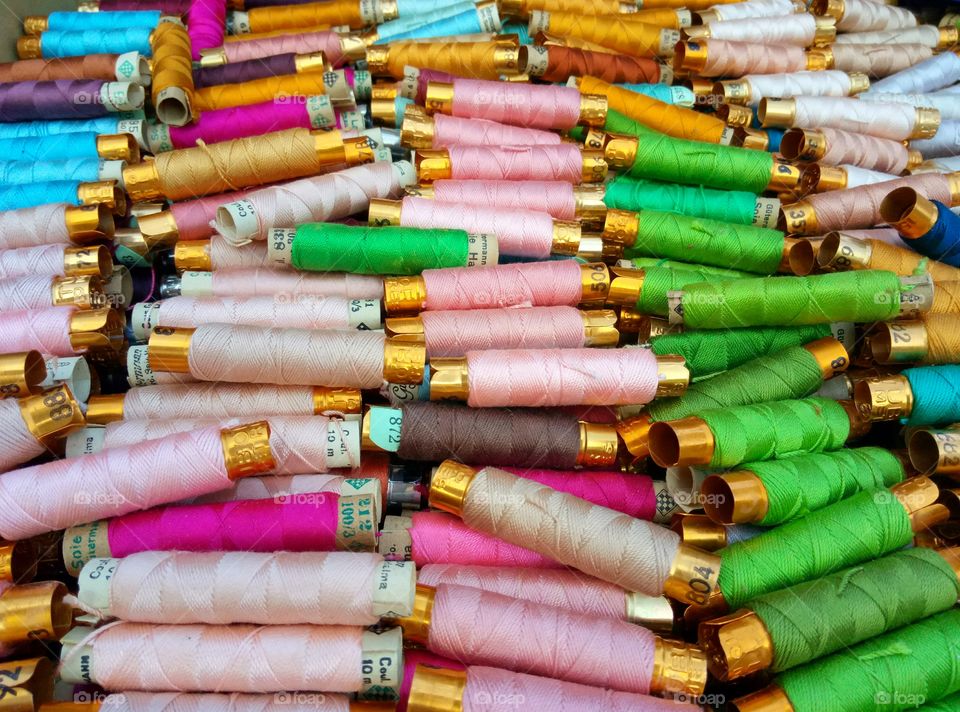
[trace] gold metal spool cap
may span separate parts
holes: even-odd
[[[418,664],[415,669],[408,700],[407,709],[411,712],[461,712],[463,708],[463,699],[467,682],[467,671],[433,668]]]
[[[211,240],[178,241],[174,246],[174,261],[177,271],[212,271],[213,267],[211,256]]]
[[[111,238],[116,230],[112,212],[107,206],[98,204],[83,206],[65,206],[64,219],[68,235],[71,241],[78,244],[85,244],[91,241]]]
[[[360,389],[332,387],[314,387],[312,394],[313,409],[315,414],[320,414],[331,411],[346,414],[359,414],[362,410],[362,395]]]
[[[401,340],[395,340],[387,338],[384,342],[384,356],[383,377],[388,383],[417,385],[423,383],[426,367],[426,344]]]
[[[19,400],[20,415],[29,432],[41,443],[46,445],[72,431],[84,426],[86,421],[82,410],[69,388],[65,385],[60,385],[34,396],[29,396]]]
[[[929,344],[926,326],[922,321],[912,321],[904,321],[886,322],[878,324],[870,339],[870,348],[874,359],[881,364],[912,363],[922,361],[928,351]]]
[[[918,238],[927,234],[937,222],[938,216],[938,208],[934,203],[918,193],[914,188],[904,187],[891,191],[882,201],[880,207],[880,216],[904,237],[910,239]]]
[[[900,418],[909,416],[913,407],[913,394],[908,380],[904,376],[898,375],[871,378],[858,381],[854,387],[854,401],[861,416],[873,421],[882,420],[896,420]]]
[[[229,479],[234,480],[244,477],[265,474],[275,469],[275,462],[270,443],[270,426],[266,420],[221,430],[221,441],[225,465]]]
[[[36,564],[37,552],[32,541],[4,542],[0,541],[0,582],[9,583],[26,583],[33,579],[36,574]]]
[[[139,163],[141,158],[139,145],[133,135],[126,133],[121,134],[106,134],[97,136],[96,145],[98,156],[105,160],[114,160],[123,161],[131,165]]]
[[[124,329],[125,325],[125,318],[116,310],[105,306],[104,308],[77,311],[71,316],[70,325],[70,340],[72,348],[77,352],[83,352],[94,353],[103,351],[118,352],[122,349],[125,343]]]
[[[463,508],[468,489],[474,477],[477,473],[475,469],[452,460],[445,460],[437,468],[432,477],[428,496],[430,506],[462,517]]]
[[[68,276],[95,276],[105,279],[113,272],[113,262],[108,249],[103,245],[86,247],[68,247],[64,249],[64,273]]]
[[[150,335],[148,342],[148,358],[151,369],[156,372],[190,373],[189,356],[191,339],[196,329],[188,328],[156,327]]]
[[[108,395],[97,395],[91,396],[88,402],[86,417],[88,424],[95,425],[103,425],[123,419],[124,394],[112,394]]]
[[[40,582],[13,586],[5,590],[0,597],[0,642],[8,645],[22,643],[35,639],[48,640],[59,640],[73,625],[73,608],[64,603],[64,597],[69,593],[61,582]]]
[[[46,712],[51,705],[49,701],[53,693],[55,674],[55,667],[48,657],[12,660],[4,663],[5,668],[9,670],[17,670],[18,674],[15,680],[10,680],[8,676],[4,676],[4,695],[0,700],[0,711],[5,712]]]
[[[106,301],[103,282],[99,277],[89,276],[55,278],[51,285],[51,306],[75,306],[81,309],[90,309],[102,307]]]
[[[0,398],[16,397],[20,398],[30,395],[35,395],[41,391],[40,384],[47,378],[45,361],[39,351],[32,350],[24,352],[4,354],[0,354]]]

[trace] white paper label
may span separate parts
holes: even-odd
[[[96,682],[94,675],[93,644],[77,645],[89,635],[89,628],[81,626],[68,632],[61,640],[63,645],[60,656],[61,664],[58,671],[62,681],[75,684]]]
[[[337,115],[337,124],[338,128],[358,131],[363,129],[365,125],[365,113],[361,110],[342,110]]]
[[[482,7],[477,7],[478,18],[481,32],[496,32],[500,30],[501,26],[501,20],[495,3],[490,3]]]
[[[330,97],[323,95],[311,95],[306,98],[306,110],[311,128],[315,129],[334,128],[337,121],[336,113],[333,107]]]
[[[65,443],[65,453],[66,457],[78,457],[84,455],[95,454],[103,450],[105,438],[105,427],[101,426],[88,426],[72,433],[67,436]]]
[[[236,237],[248,240],[259,234],[260,230],[260,226],[257,212],[253,203],[248,200],[240,200],[221,206],[218,210],[224,210],[229,215],[233,225],[233,231]]]
[[[380,567],[374,580],[373,603],[373,613],[381,617],[396,618],[412,615],[416,583],[416,566],[411,562],[385,561]]]
[[[134,136],[141,148],[145,150],[150,150],[146,137],[146,132],[144,127],[146,122],[139,119],[126,119],[118,121],[116,133],[126,133]]]
[[[184,296],[210,296],[214,293],[212,284],[213,276],[211,272],[188,271],[183,273],[181,280],[181,294]]]
[[[756,200],[753,224],[760,227],[772,229],[776,227],[777,222],[781,205],[780,199],[759,197]]]
[[[549,48],[545,46],[534,45],[527,47],[527,59],[526,73],[530,76],[536,77],[541,76],[545,73],[548,67],[548,60]]]
[[[399,96],[413,100],[417,99],[419,84],[419,78],[420,72],[419,68],[405,65],[403,78],[398,82]]]
[[[229,24],[232,34],[247,34],[251,33],[251,27],[248,13],[239,11],[235,11],[229,14]]]
[[[398,627],[379,632],[365,631],[362,636],[362,658],[361,663],[362,685],[359,697],[366,700],[392,700],[398,698],[403,666],[402,661],[402,630]]]
[[[409,531],[413,524],[412,518],[404,516],[389,515],[384,518],[384,523],[378,538],[378,553],[386,559],[396,561],[410,561],[412,557],[412,541]]]
[[[149,83],[150,75],[143,76],[141,72],[141,68],[144,63],[141,55],[135,51],[120,54],[115,63],[115,76],[118,81],[127,81],[145,84]]]
[[[133,334],[137,341],[142,342],[146,342],[155,326],[159,324],[160,310],[161,305],[158,301],[151,303],[139,303],[134,306],[132,311],[131,322]]]
[[[659,481],[654,481],[655,501],[656,507],[653,521],[658,524],[669,525],[674,514],[682,510],[671,495],[665,482]]]
[[[127,380],[131,387],[138,387],[149,386],[158,384],[155,374],[150,366],[149,361],[148,346],[144,344],[131,346],[128,350],[127,357]]]
[[[291,256],[293,243],[296,237],[296,230],[287,228],[269,228],[267,238],[267,253],[268,261],[274,265],[284,267],[290,267],[292,260]]]
[[[719,145],[731,145],[732,142],[735,135],[735,128],[728,126],[723,129],[720,140]]]
[[[360,330],[379,330],[382,326],[382,317],[381,302],[378,300],[367,299],[365,300],[351,300],[350,305],[348,319],[349,326]]]
[[[692,12],[685,8],[676,10],[679,28],[684,28],[692,26]]]
[[[326,440],[326,458],[327,466],[331,468],[355,468],[360,462],[360,439],[361,423],[356,421],[336,420],[328,424]]]
[[[661,84],[672,85],[675,75],[672,66],[665,64],[660,64],[660,75],[659,79]]]
[[[147,133],[147,143],[151,151],[155,153],[170,151],[174,149],[170,134],[169,126],[162,124],[150,124]]]
[[[66,384],[70,389],[76,399],[81,402],[86,402],[89,397],[91,388],[91,378],[89,366],[84,357],[58,357],[54,356],[45,359],[46,377],[40,385],[45,389],[60,384]]]
[[[667,292],[668,308],[668,320],[671,325],[679,324],[683,324],[683,303],[682,305],[683,292],[678,290],[672,290]]]
[[[681,40],[681,34],[678,30],[668,29],[663,29],[660,33],[660,40],[659,55],[663,57],[673,57],[676,44]]]
[[[392,164],[393,171],[397,177],[401,188],[405,188],[417,184],[417,175],[412,163],[403,159]]]
[[[370,99],[372,94],[372,76],[370,72],[365,70],[355,70],[353,73],[353,88],[355,96],[358,101],[366,101]]]
[[[530,17],[528,25],[528,32],[531,37],[541,32],[547,32],[549,29],[549,25],[550,13],[545,11],[536,10],[530,13]]]
[[[98,610],[105,615],[110,615],[110,593],[112,577],[120,560],[113,558],[96,558],[91,560],[83,567],[78,578],[78,596],[81,601],[88,606]]]
[[[481,234],[472,234],[468,236],[468,249],[466,267],[474,267],[497,264],[499,256],[497,237],[495,235]]]
[[[63,534],[62,549],[64,564],[67,572],[76,577],[87,562],[94,558],[111,556],[108,537],[108,520],[100,520],[67,529]]]
[[[841,342],[842,345],[849,351],[853,350],[856,344],[856,331],[854,323],[850,322],[839,322],[830,324],[831,329],[834,338]]]

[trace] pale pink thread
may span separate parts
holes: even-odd
[[[452,115],[466,118],[479,118],[524,127],[544,129],[572,129],[579,122],[581,94],[575,87],[513,83],[458,78],[453,81],[454,91]]]
[[[817,231],[822,233],[838,230],[870,228],[883,223],[879,209],[882,200],[894,189],[902,187],[912,187],[929,199],[951,204],[951,194],[948,182],[945,175],[937,173],[915,175],[852,189],[836,191],[808,196],[803,200],[814,208],[816,215]]]
[[[517,208],[522,209],[534,206],[561,220],[574,220],[576,216],[576,201],[572,186],[569,182],[558,181],[437,180],[433,183],[434,197],[438,201],[513,209]]]
[[[919,26],[894,30],[848,33],[839,33],[835,40],[835,45],[849,44],[898,45],[893,48],[899,50],[902,45],[920,44],[933,49],[939,45],[940,39],[940,33],[939,28],[933,25],[923,25]]]
[[[737,20],[755,17],[772,17],[796,13],[796,3],[791,0],[748,0],[750,1],[721,5],[717,5],[712,8],[723,21]]]
[[[757,74],[749,75],[742,78],[748,81],[751,91],[750,104],[757,105],[763,97],[802,96],[849,96],[851,83],[848,73],[828,70],[826,71],[805,71],[792,73],[763,75]]]
[[[249,626],[158,625],[122,623],[96,632],[88,642],[92,647],[94,681],[109,690],[277,692],[287,690],[322,690],[332,692],[356,692],[362,688],[361,642],[362,628],[342,626]]]
[[[892,180],[897,178],[897,175],[875,171],[853,165],[845,165],[841,166],[846,173],[847,179],[846,188],[853,188]]]
[[[289,300],[292,305],[305,296],[321,296],[344,297],[350,299],[381,299],[383,295],[383,279],[376,276],[367,275],[284,272],[264,269],[216,271],[212,276],[212,296],[233,296],[237,297],[272,296]]]
[[[214,624],[249,623],[281,625],[292,624],[374,625],[380,618],[374,612],[373,598],[378,570],[383,561],[382,557],[373,553],[319,552],[285,552],[259,553],[247,552],[185,553],[149,551],[118,559],[110,584],[109,604],[111,616],[132,622],[159,623],[174,621],[179,624],[199,623]]]
[[[752,73],[759,74],[772,74],[806,70],[806,55],[803,48],[795,46],[783,46],[737,42],[717,41],[710,39],[708,43],[709,50],[705,65],[699,74],[709,77],[726,76],[737,77]]]
[[[837,29],[842,32],[859,32],[888,30],[915,27],[917,23],[916,15],[906,9],[881,3],[874,0],[845,0],[843,17],[837,23]]]
[[[0,248],[9,249],[56,243],[69,243],[70,239],[65,220],[66,205],[54,204],[48,204],[40,206],[0,212]]]
[[[411,558],[420,567],[431,563],[484,565],[529,568],[561,568],[559,563],[533,551],[470,528],[455,516],[440,511],[422,511],[412,514],[413,524],[409,531],[411,539]]]
[[[327,451],[330,420],[323,416],[269,416],[271,449],[276,465],[270,473],[280,475],[289,475],[328,472]],[[213,425],[220,427],[234,427],[243,423],[237,419],[210,420],[206,419],[136,420],[126,419],[109,424],[105,429],[104,449],[128,446],[144,441],[162,438],[174,433],[185,432]]]
[[[317,177],[312,177],[248,192],[244,199],[252,203],[257,223],[248,230],[235,223],[224,206],[233,201],[220,198],[215,223],[216,230],[229,242],[238,245],[254,240],[266,240],[269,229],[273,227],[293,227],[304,223],[333,221],[363,211],[369,204],[370,198],[387,198],[396,196],[401,192],[400,173],[392,163],[376,162]]]
[[[793,126],[804,128],[826,127],[835,128],[896,140],[907,140],[913,132],[916,121],[916,111],[914,107],[900,104],[886,104],[862,102],[855,98],[843,97],[809,97],[801,96],[794,99],[796,108]]]
[[[492,349],[517,349],[578,348],[584,346],[584,324],[580,311],[573,306],[543,307],[438,311],[429,311],[421,314],[424,326],[424,334],[428,355],[432,357],[450,357],[463,356],[469,351]]]
[[[13,311],[45,309],[53,306],[51,290],[53,279],[50,275],[30,275],[16,278],[0,280],[0,311]]]
[[[862,72],[874,77],[884,77],[903,70],[932,56],[933,51],[930,47],[919,44],[897,44],[836,44],[832,46],[834,58],[834,68],[846,72]],[[839,35],[839,39],[850,35]]]
[[[592,503],[618,511],[640,519],[653,520],[656,513],[656,496],[651,479],[647,476],[610,471],[568,471],[545,469],[517,468],[506,467],[501,469],[515,475],[529,479],[562,492],[566,492]]]
[[[58,356],[74,356],[76,352],[70,340],[70,324],[73,314],[78,310],[74,307],[64,306],[37,310],[11,311],[0,310],[0,352],[5,353],[33,350],[37,350],[43,353]]]
[[[266,499],[296,495],[322,493],[339,493],[346,478],[329,474],[304,474],[302,475],[251,477],[243,478],[235,482],[232,488],[191,499],[182,501],[183,504],[205,504],[221,502]]]
[[[543,709],[552,712],[646,712],[682,712],[702,709],[673,699],[663,699],[644,695],[612,690],[565,681],[482,666],[470,666],[467,672],[467,681],[463,696],[463,712],[538,712]]]
[[[281,266],[276,264],[269,258],[266,243],[259,243],[240,247],[232,244],[219,235],[215,235],[210,238],[209,250],[210,262],[213,270],[250,269],[277,269]]]
[[[211,224],[220,205],[242,199],[252,191],[247,189],[208,196],[186,201],[179,201],[171,204],[170,211],[177,226],[179,240],[193,240],[210,238],[215,232]]]
[[[807,47],[813,44],[816,32],[816,20],[812,14],[791,14],[787,16],[777,16],[713,22],[709,23],[710,39],[773,45],[793,45],[801,47]],[[786,91],[778,96],[788,96],[792,94]]]
[[[293,309],[289,302],[272,296],[250,297],[186,297],[181,296],[162,300],[155,326],[193,327],[213,323],[267,327],[317,329],[349,329],[350,300],[339,297],[300,298]]]
[[[902,173],[906,168],[909,155],[906,147],[899,141],[871,136],[830,128],[817,129],[824,133],[827,148],[821,162],[830,165],[854,164],[864,168],[896,174]]]
[[[474,476],[463,508],[463,521],[468,526],[538,552],[544,556],[630,590],[652,595],[661,595],[680,541],[676,533],[646,521],[639,520],[498,469],[486,467]]]
[[[0,472],[4,472],[32,459],[45,451],[44,447],[28,430],[21,414],[17,399],[8,398],[0,401]]]
[[[575,306],[582,300],[581,271],[576,261],[563,260],[537,263],[499,265],[484,267],[426,270],[422,273],[427,293],[424,309],[435,310],[499,308],[513,306]]]
[[[302,694],[294,691],[277,694],[258,694],[168,693],[127,691],[119,694],[107,695],[99,708],[104,712],[350,712],[350,698],[344,695],[330,694]],[[622,712],[618,709],[612,712]]]
[[[51,244],[28,248],[0,250],[0,279],[8,279],[31,275],[41,275],[64,276],[64,252],[67,245],[57,244]]]
[[[206,384],[168,386],[153,386],[134,388],[128,391],[124,398],[124,419],[225,418],[234,417],[285,415],[314,415],[313,388],[305,386],[279,386],[256,384],[230,384],[210,383]]]
[[[302,385],[361,388],[378,388],[383,381],[383,355],[384,337],[382,333],[366,331],[313,331],[302,329],[273,329],[258,327],[212,324],[198,327],[191,338],[189,354],[190,374],[201,380],[243,383],[272,383],[280,385]]]
[[[452,203],[410,196],[403,199],[401,221],[404,226],[423,228],[438,228],[461,229],[473,234],[491,234],[496,236],[500,254],[527,258],[544,259],[550,257],[553,240],[553,219],[548,213],[532,210],[508,209]]]
[[[456,179],[476,179],[520,181],[525,180],[539,180],[564,181],[578,185],[582,179],[582,155],[577,145],[569,143],[552,146],[501,147],[451,146],[447,149],[452,163],[451,178]]]
[[[0,496],[8,505],[0,510],[0,538],[15,540],[137,510],[228,487],[231,483],[225,468],[219,428],[211,427],[192,432],[176,434],[167,438],[85,456],[52,462],[9,472],[0,477]]]
[[[658,368],[655,356],[648,349],[583,349],[500,350],[474,351],[466,354],[469,374],[469,393],[468,404],[472,407],[500,407],[513,406],[536,407],[584,405],[612,405],[645,404],[654,399],[658,383]]]
[[[586,615],[624,620],[626,615],[626,597],[623,589],[572,570],[544,570],[498,567],[444,564],[429,564],[420,569],[417,583],[435,587],[441,584],[450,584],[475,588],[529,601]]]
[[[542,675],[547,677],[642,694],[648,694],[653,671],[655,635],[646,629],[617,619],[588,616],[472,588],[441,584],[437,588],[431,616],[428,647],[434,652],[469,664],[488,665]]]
[[[320,31],[297,34],[288,34],[224,43],[223,48],[228,62],[234,63],[288,53],[303,54],[322,51],[330,63],[337,64],[342,57],[340,38],[337,33],[330,31]]]
[[[473,145],[480,146],[513,145],[515,146],[560,144],[561,136],[554,132],[530,128],[523,128],[485,119],[473,119],[437,114],[434,118],[434,127],[433,146],[438,148],[454,145]]]

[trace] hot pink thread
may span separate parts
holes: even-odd
[[[412,514],[413,524],[409,531],[412,542],[412,560],[420,567],[431,563],[454,564],[468,564],[530,568],[559,568],[560,564],[537,553],[470,528],[453,515],[435,511],[423,511]]]
[[[374,612],[373,595],[377,585],[376,577],[383,560],[378,554],[335,552],[330,553],[275,551],[267,553],[244,552],[200,553],[145,551],[117,560],[110,584],[109,606],[111,616],[133,622],[156,623],[175,621],[179,624],[199,623],[212,624],[250,623],[279,625],[310,624],[373,625],[380,620]]]
[[[322,695],[308,694],[301,699],[296,691],[277,694],[258,694],[172,693],[144,692],[127,691],[119,694],[109,695],[103,700],[100,709],[104,712],[350,712],[350,700],[348,696],[327,693]]]
[[[450,146],[448,150],[452,165],[451,177],[458,180],[464,179],[508,180],[513,181],[536,180],[564,181],[578,185],[582,180],[582,156],[577,144],[565,143],[552,146],[507,146],[499,147],[485,146]]]
[[[283,496],[319,493],[324,492],[339,493],[346,478],[329,474],[304,474],[302,475],[254,477],[243,478],[235,482],[232,488],[202,496],[189,500],[184,500],[182,504],[195,504],[276,498]]]
[[[5,472],[40,455],[45,451],[45,447],[29,432],[21,414],[17,399],[8,398],[0,401],[0,472]]]
[[[376,276],[328,273],[329,274],[286,272],[264,269],[214,271],[212,278],[212,296],[231,296],[238,297],[271,296],[286,299],[292,304],[305,297],[329,296],[353,299],[381,299],[383,295],[383,279]]]
[[[304,101],[284,102],[270,101],[255,104],[243,105],[203,112],[193,124],[181,127],[170,126],[169,131],[170,140],[174,148],[191,148],[197,145],[198,140],[211,144],[235,139],[248,137],[291,128],[314,129]]]
[[[730,76],[737,77],[749,74],[772,74],[806,70],[806,55],[803,48],[795,46],[772,45],[716,40],[708,40],[709,52],[704,68],[700,72],[701,76],[714,77]]]
[[[272,552],[277,551],[333,551],[337,549],[338,493],[317,493],[312,495],[284,496],[261,500],[243,500],[218,503],[164,506],[108,520],[108,534],[111,556],[124,557],[137,552],[173,550],[199,552],[238,551]]]
[[[425,310],[454,310],[485,309],[515,306],[576,306],[582,299],[579,265],[572,259],[537,263],[499,265],[483,267],[426,270],[422,273],[427,293]]]
[[[488,665],[542,675],[546,677],[630,692],[645,694],[649,692],[653,670],[655,637],[650,631],[627,622],[608,618],[588,616],[472,588],[441,584],[437,588],[431,616],[428,647],[434,652],[469,664]]]
[[[562,471],[545,469],[501,468],[505,471],[581,498],[589,502],[645,520],[653,520],[656,513],[656,497],[651,479],[647,476],[610,471]]]
[[[579,122],[581,94],[577,88],[564,86],[524,84],[458,78],[453,81],[454,91],[452,115],[466,118],[479,118],[524,127],[544,129],[572,129]]]
[[[212,324],[198,327],[190,340],[189,364],[191,374],[200,380],[242,383],[274,383],[280,385],[303,385],[363,388],[378,388],[383,381],[384,335],[378,332],[362,331],[313,331],[302,329],[273,329],[257,327]]]
[[[584,325],[580,310],[573,307],[544,307],[435,311],[422,312],[421,316],[428,355],[432,357],[462,357],[469,351],[492,349],[522,349],[577,348],[584,346]]]
[[[65,220],[66,205],[54,204],[46,204],[40,206],[0,212],[0,249],[10,249],[57,243],[69,243],[70,239]]]
[[[33,350],[46,354],[58,356],[72,356],[77,353],[70,341],[70,321],[77,308],[65,306],[35,310],[15,311],[0,310],[0,352],[5,353]]]
[[[646,404],[657,394],[658,370],[656,358],[651,351],[644,349],[545,349],[540,350],[494,350],[468,352],[467,357],[469,376],[469,395],[468,404],[472,407],[596,405]]]
[[[0,250],[0,279],[8,279],[31,275],[41,275],[64,276],[64,250],[69,245],[57,244],[51,244],[27,248]]]
[[[548,213],[531,210],[509,209],[453,203],[410,196],[402,200],[402,224],[408,227],[461,229],[473,234],[492,234],[496,236],[500,253],[512,256],[545,259],[550,257],[553,239],[553,219]]]
[[[241,199],[253,191],[247,190],[221,193],[192,200],[175,202],[169,208],[176,223],[180,240],[193,240],[210,238],[215,232],[211,224],[218,207],[225,203]]]
[[[193,60],[199,61],[201,57],[200,50],[219,47],[224,41],[227,9],[225,0],[191,0],[187,16],[187,27],[192,53]]]
[[[334,221],[365,210],[371,198],[393,198],[401,192],[401,166],[383,162],[376,162],[317,177],[313,177],[247,192],[245,199],[251,204],[257,223],[250,229],[236,223],[224,207],[216,211],[215,229],[230,243],[240,245],[253,240],[266,240],[269,229],[273,227],[293,227],[304,223]],[[219,206],[225,206],[231,200],[221,200]]]
[[[332,692],[356,692],[362,688],[361,641],[363,628],[343,626],[251,626],[157,625],[130,623],[119,624],[99,630],[88,639],[95,662],[93,669],[94,681],[109,690],[268,692],[291,690],[322,690]]]
[[[454,145],[501,146],[510,145],[514,146],[559,144],[562,140],[559,134],[549,131],[519,127],[483,119],[468,119],[438,114],[434,118],[434,129],[433,146],[438,148]]]
[[[222,45],[228,62],[234,63],[288,53],[304,54],[322,51],[330,63],[338,64],[342,57],[340,39],[337,33],[330,31],[321,31],[296,34],[288,34],[231,42]]]
[[[523,209],[534,206],[561,220],[574,220],[576,216],[576,202],[571,183],[559,181],[524,181],[466,180],[438,180],[433,183],[434,198],[439,201],[450,203],[463,203],[473,205],[512,209]]]
[[[211,427],[133,446],[104,451],[96,454],[56,461],[9,472],[0,477],[0,495],[8,505],[0,514],[0,538],[15,540],[141,509],[229,487],[230,481],[225,468],[219,428]]]
[[[271,296],[253,297],[181,297],[168,298],[159,303],[159,315],[156,322],[158,326],[191,327],[213,323],[281,328],[330,329],[349,329],[350,300],[339,297],[319,297],[312,299],[304,298],[298,301],[294,310],[288,302]],[[252,246],[247,246],[237,252],[249,251]]]
[[[21,277],[0,280],[0,312],[5,311],[39,310],[52,307],[51,287],[53,278],[48,275],[29,275]]]

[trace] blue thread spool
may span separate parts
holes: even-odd
[[[0,185],[22,185],[38,183],[67,181],[92,182],[103,180],[116,180],[121,176],[123,161],[104,161],[94,158],[76,158],[72,159],[49,161],[0,161]]]
[[[48,15],[46,31],[64,32],[89,31],[111,31],[127,28],[140,28],[153,29],[158,25],[161,15],[160,11],[107,11],[105,12],[53,12]]]
[[[0,210],[11,210],[55,203],[65,203],[77,206],[81,204],[78,198],[79,181],[52,181],[48,182],[19,185],[12,185],[0,186]]]
[[[8,139],[0,140],[0,155],[8,160],[19,161],[40,161],[56,159],[81,158],[98,158],[97,145],[97,133],[80,133],[60,134],[38,138],[30,141],[25,141],[18,139]]]
[[[59,32],[45,32],[41,34],[41,52],[43,58],[56,58],[87,55],[88,54],[121,54],[129,52],[138,52],[145,56],[151,56],[152,52],[150,42],[151,28],[121,28],[105,32],[98,30]]]

